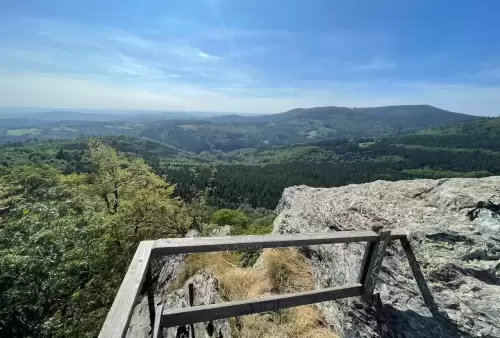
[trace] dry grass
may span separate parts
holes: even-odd
[[[221,296],[226,300],[236,300],[258,298],[273,293],[277,294],[311,290],[314,286],[313,278],[310,269],[302,255],[296,249],[273,249],[264,251],[262,255],[263,263],[261,268],[242,268],[238,266],[239,260],[238,254],[226,252],[201,254],[195,254],[188,256],[185,269],[181,275],[176,286],[180,286],[191,276],[201,269],[210,269],[219,281]],[[241,338],[296,338],[300,337],[309,338],[337,338],[324,321],[318,309],[312,306],[303,306],[272,313],[258,314],[229,319],[233,330],[233,336]]]
[[[240,318],[240,330],[233,329],[234,336],[240,338],[300,338],[339,338],[327,326],[322,317],[320,312],[315,307],[309,306],[305,306],[285,310],[271,314],[261,314],[246,316]],[[235,320],[231,323],[235,328]]]
[[[312,290],[314,286],[313,279],[309,266],[302,255],[297,250],[291,249],[276,249],[272,250],[267,250],[262,253],[265,264],[265,269],[268,277],[272,285],[272,292],[280,294],[282,293],[306,291],[307,290]]]

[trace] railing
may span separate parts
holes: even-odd
[[[387,230],[380,227],[373,227],[371,231],[350,231],[319,233],[252,236],[203,237],[193,238],[163,239],[152,241],[144,241],[140,243],[100,332],[99,338],[118,337],[125,337],[132,314],[144,282],[147,292],[151,326],[153,330],[153,337],[158,338],[164,327],[170,327],[270,311],[345,298],[359,296],[366,302],[371,301],[387,246],[389,241],[400,239],[411,251],[405,232],[400,229]],[[257,249],[313,245],[347,243],[352,242],[367,242],[359,276],[356,283],[344,286],[268,297],[251,300],[237,301],[175,309],[163,309],[162,303],[155,308],[151,274],[149,263],[152,256],[235,250]],[[420,282],[419,287],[423,293],[426,304],[431,301],[426,298]]]

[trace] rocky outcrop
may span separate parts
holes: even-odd
[[[387,228],[405,228],[408,232],[411,244],[438,309],[432,313],[425,305],[400,243],[391,241],[383,266],[378,287],[380,297],[375,307],[367,307],[357,299],[349,299],[325,303],[319,305],[332,329],[342,337],[500,337],[500,176],[477,179],[459,179],[421,180],[390,182],[384,181],[333,188],[313,188],[301,186],[286,189],[277,209],[278,216],[273,226],[275,233],[316,232],[370,229],[371,225],[382,225]],[[365,244],[351,243],[349,244],[314,246],[302,249],[312,266],[318,288],[343,285],[356,282]]]

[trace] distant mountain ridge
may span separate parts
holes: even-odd
[[[213,151],[229,151],[246,148],[314,142],[329,139],[373,137],[396,134],[402,134],[435,127],[445,124],[481,119],[480,117],[452,112],[427,105],[405,105],[367,108],[329,107],[299,108],[278,114],[246,116],[233,114],[208,118],[202,118],[183,113],[130,115],[125,118],[108,120],[106,113],[101,116],[85,113],[56,111],[45,116],[46,120],[14,119],[0,119],[0,142],[19,141],[32,138],[45,139],[55,138],[62,139],[74,138],[83,135],[98,135],[121,134],[146,138],[192,152]],[[88,116],[92,115],[99,120],[87,121]]]
[[[399,119],[404,118],[407,123],[415,125],[423,124],[422,125],[442,123],[471,120],[479,117],[472,115],[457,113],[438,108],[428,105],[397,105],[393,106],[369,107],[364,108],[331,106],[307,108],[297,108],[281,113],[264,115],[248,116],[233,114],[214,117],[210,120],[225,123],[256,123],[260,122],[267,123],[273,123],[287,121],[293,119],[315,119],[324,120],[352,115],[364,115],[381,119]]]
[[[406,133],[437,126],[447,123],[476,120],[481,117],[451,112],[427,105],[408,105],[366,108],[331,107],[299,108],[277,114],[252,116],[230,115],[215,117],[207,121],[200,121],[196,123],[184,122],[159,122],[144,129],[139,135],[172,145],[195,152],[206,150],[217,150],[228,151],[259,146],[286,145],[336,138],[365,137],[374,137],[399,133]]]

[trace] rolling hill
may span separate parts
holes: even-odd
[[[162,121],[155,124],[149,124],[139,135],[191,151],[214,150],[229,151],[244,148],[260,146],[287,145],[335,138],[364,137],[373,137],[410,132],[421,129],[437,126],[444,123],[467,121],[479,118],[475,116],[455,113],[426,105],[409,105],[366,108],[327,107],[319,107],[307,109],[295,109],[279,114],[252,116],[230,115],[212,118],[208,121]]]
[[[453,123],[444,125],[421,131],[420,134],[447,135],[471,135],[485,137],[500,137],[500,117],[495,118],[487,118],[479,119],[471,121],[459,123]]]
[[[189,118],[177,119],[168,119],[156,114],[157,120],[152,120],[152,115],[136,116],[132,119],[107,121],[50,121],[18,119],[0,120],[0,143],[11,141],[21,141],[32,138],[42,139],[69,139],[85,135],[123,134],[146,138],[192,152],[213,151],[230,151],[244,148],[277,146],[320,141],[330,139],[372,137],[407,133],[451,123],[481,119],[476,116],[455,113],[426,105],[407,105],[367,108],[321,107],[305,109],[300,108],[277,114],[252,116],[230,115],[204,119]],[[86,115],[74,114],[80,119]]]

